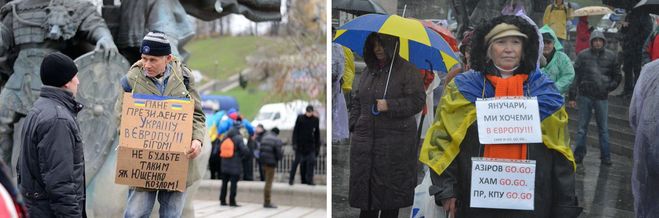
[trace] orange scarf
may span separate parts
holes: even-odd
[[[527,80],[528,76],[527,74],[519,74],[505,79],[497,76],[486,75],[487,79],[492,83],[495,89],[495,97],[506,96],[523,96],[523,83]],[[484,150],[484,157],[508,159],[527,159],[527,144],[486,144]]]

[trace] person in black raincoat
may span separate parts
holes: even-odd
[[[417,124],[414,115],[420,112],[425,103],[425,94],[422,77],[418,70],[415,66],[401,58],[394,49],[397,38],[373,33],[367,38],[364,48],[364,59],[367,67],[361,74],[359,85],[353,98],[350,113],[349,126],[351,131],[349,197],[350,206],[361,209],[360,217],[378,217],[378,213],[382,211],[381,217],[397,217],[399,208],[411,206],[414,198],[414,189],[417,184],[416,174],[417,160]],[[382,99],[392,59],[393,63],[386,99]],[[375,104],[380,114],[375,116],[372,111]]]

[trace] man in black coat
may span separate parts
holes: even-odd
[[[319,154],[320,146],[320,140],[319,119],[314,114],[314,109],[312,105],[307,105],[305,114],[298,116],[294,127],[292,143],[296,153],[294,162],[291,168],[289,183],[292,186],[297,166],[301,161],[302,163],[301,170],[302,184],[315,185],[313,178],[313,174],[316,158]]]
[[[74,99],[79,82],[77,75],[78,69],[70,58],[62,53],[56,52],[45,57],[41,65],[40,72],[41,80],[44,86],[40,89],[40,95],[27,115],[22,128],[21,137],[22,148],[18,164],[18,181],[20,192],[24,196],[28,212],[30,217],[86,217],[85,206],[85,172],[82,140],[79,133],[79,127],[76,119],[77,113],[84,107]]]

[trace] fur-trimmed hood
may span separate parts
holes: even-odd
[[[540,54],[539,49],[539,45],[540,41],[537,27],[519,16],[511,15],[504,15],[495,18],[477,27],[474,31],[474,36],[472,37],[470,62],[472,69],[479,72],[486,73],[494,73],[495,69],[492,62],[487,56],[488,45],[484,38],[495,26],[501,23],[505,23],[514,25],[518,27],[520,32],[524,33],[528,38],[524,41],[523,48],[523,52],[519,68],[513,74],[528,74],[534,71],[537,67],[537,62]]]

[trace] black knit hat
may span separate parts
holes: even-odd
[[[161,32],[153,31],[147,34],[144,38],[140,50],[141,54],[156,56],[165,56],[171,54],[171,47],[169,42],[165,34]]]
[[[59,52],[55,52],[48,55],[44,58],[41,64],[40,69],[40,75],[42,83],[45,85],[57,87],[61,87],[73,79],[74,76],[78,73],[78,69],[71,58]]]

